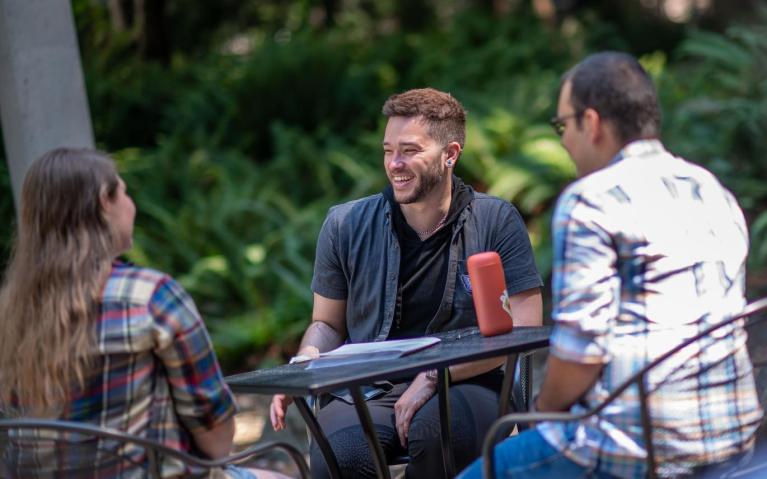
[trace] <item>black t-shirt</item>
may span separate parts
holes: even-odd
[[[422,242],[417,233],[407,223],[399,205],[395,200],[391,187],[386,188],[384,195],[392,206],[392,217],[394,229],[399,242],[401,253],[397,300],[394,317],[394,323],[389,334],[389,339],[420,337],[425,334],[427,326],[438,311],[445,289],[449,258],[449,247],[452,234],[452,225],[463,210],[472,200],[472,192],[458,177],[453,176],[450,207],[444,224],[440,229]]]
[[[450,207],[444,224],[439,230],[422,242],[417,233],[408,225],[399,205],[394,199],[391,186],[384,191],[384,195],[392,206],[392,217],[395,233],[399,241],[401,252],[398,291],[393,324],[387,339],[398,339],[424,336],[429,323],[437,313],[445,290],[448,270],[450,242],[452,235],[452,226],[460,214],[472,201],[472,191],[457,177],[453,176]],[[503,376],[500,368],[498,368],[466,380],[498,391],[501,387]]]

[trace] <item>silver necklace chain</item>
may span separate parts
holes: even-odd
[[[425,239],[437,231],[441,227],[443,226],[447,218],[447,212],[439,221],[435,226],[429,229],[422,231],[415,231],[421,240]]]

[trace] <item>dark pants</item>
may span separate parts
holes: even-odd
[[[387,461],[405,453],[411,457],[406,469],[406,477],[420,479],[445,477],[440,438],[439,405],[436,393],[415,415],[410,426],[407,448],[401,447],[395,425],[394,405],[410,383],[395,384],[391,391],[380,397],[368,401],[367,405]],[[483,440],[486,432],[497,417],[499,392],[485,386],[471,383],[459,383],[450,386],[451,437],[456,468],[458,472],[480,455]],[[318,413],[318,420],[329,441],[338,461],[343,477],[376,477],[373,460],[354,406],[339,399],[334,399]],[[324,458],[314,442],[310,450],[312,478],[324,478],[329,477]]]

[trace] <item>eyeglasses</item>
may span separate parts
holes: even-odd
[[[577,111],[571,114],[564,115],[560,117],[553,117],[549,120],[549,124],[551,125],[557,135],[561,137],[564,132],[566,124],[565,121],[570,118],[577,118],[582,117],[583,111]]]

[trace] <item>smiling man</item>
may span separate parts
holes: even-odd
[[[541,325],[541,281],[535,265],[527,231],[517,210],[508,201],[475,192],[452,173],[462,153],[465,137],[465,110],[450,94],[431,89],[415,89],[390,97],[382,109],[388,121],[383,141],[384,168],[390,184],[382,193],[331,208],[319,236],[312,289],[314,293],[313,319],[303,338],[299,354],[313,356],[346,343],[414,337],[477,325],[465,261],[469,255],[484,251],[497,251],[501,257],[515,325]],[[399,382],[370,385],[368,407],[387,458],[409,453],[408,477],[439,477],[443,470],[440,446],[436,371],[429,371]],[[453,441],[457,467],[463,467],[480,454],[482,438],[497,414],[503,357],[450,367]],[[347,398],[340,395],[321,408],[318,418],[337,456],[344,477],[375,477],[373,462],[354,408]],[[272,399],[271,418],[274,429],[282,429],[289,399],[279,394]],[[311,466],[313,477],[326,477],[327,469],[318,448],[311,450]]]

